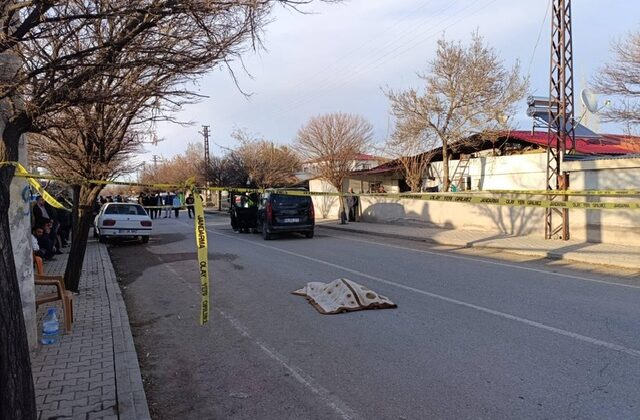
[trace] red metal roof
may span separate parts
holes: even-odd
[[[600,154],[604,155],[637,153],[640,152],[640,137],[634,136],[603,134],[599,137],[587,138],[576,137],[576,152],[583,154]],[[511,138],[546,147],[548,143],[546,132],[538,132],[532,133],[529,131],[513,131],[509,133]],[[566,142],[567,150],[571,147],[569,138]],[[555,140],[553,143],[555,147]]]

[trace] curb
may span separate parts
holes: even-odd
[[[523,249],[517,249],[495,245],[483,245],[463,242],[459,243],[446,242],[432,238],[428,238],[415,236],[362,230],[350,228],[335,227],[328,224],[317,224],[316,226],[322,227],[333,230],[364,234],[366,235],[408,240],[439,245],[456,247],[498,250],[514,254],[528,256],[540,257],[549,259],[583,263],[600,266],[638,270],[638,264],[612,263],[607,264],[594,261],[593,257],[585,256],[574,256],[557,252],[553,250],[545,251],[538,251]]]
[[[102,261],[105,268],[104,277],[109,303],[112,329],[116,390],[119,419],[124,420],[147,420],[151,420],[145,393],[126,308],[116,277],[112,263],[105,244],[97,244]]]

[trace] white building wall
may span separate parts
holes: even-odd
[[[502,156],[489,156],[470,159],[465,175],[471,177],[471,190],[518,189],[546,189],[546,153],[531,153],[529,154]],[[437,178],[428,185],[430,186],[442,185],[442,162],[432,162],[433,175]],[[459,160],[451,160],[449,166],[450,179],[457,184],[459,174],[455,174]]]
[[[640,244],[640,211],[619,210],[613,211],[579,210],[581,211],[571,211],[570,220],[571,234],[573,238],[596,242],[627,244]],[[570,188],[577,190],[602,190],[631,189],[640,190],[640,157],[630,158],[601,159],[589,161],[565,162],[564,169],[570,173]],[[640,196],[628,198],[600,198],[596,197],[582,198],[586,201],[593,201],[640,202]]]
[[[544,208],[503,207],[488,205],[473,205],[413,200],[397,200],[375,197],[361,197],[361,220],[365,221],[389,223],[416,223],[447,228],[480,230],[517,235],[544,235]],[[505,189],[540,190],[546,188],[546,153],[537,153],[511,156],[474,158],[470,161],[468,174],[472,179],[472,187],[476,191],[479,186],[484,190]],[[640,211],[610,210],[603,211],[589,210],[571,210],[569,224],[572,239],[591,242],[640,245]],[[640,189],[640,158],[602,159],[594,161],[565,162],[564,169],[570,173],[570,188],[574,190],[592,189]],[[337,198],[332,201],[326,197],[314,197],[314,202],[321,201],[325,207],[326,217],[337,218]],[[594,201],[639,202],[639,197],[623,198],[571,197],[577,201]],[[318,190],[318,179],[310,183],[311,192]],[[450,167],[452,176],[458,161],[453,161]],[[317,217],[323,214],[316,208]],[[439,171],[441,163],[434,163]],[[353,179],[349,185],[356,185]]]

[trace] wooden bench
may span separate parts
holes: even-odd
[[[40,295],[36,295],[36,307],[40,306],[41,304],[58,301],[58,300],[62,301],[65,332],[67,333],[71,332],[73,320],[73,294],[65,289],[64,280],[63,276],[52,276],[40,274],[35,274],[35,285],[52,286],[56,287],[56,292]]]

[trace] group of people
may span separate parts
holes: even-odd
[[[164,209],[164,218],[171,218],[173,213],[176,219],[179,217],[180,211],[183,205],[182,201],[179,195],[172,192],[167,192],[164,196],[159,193],[147,193],[141,192],[138,198],[138,203],[143,206],[151,218],[154,219],[160,218]],[[189,193],[185,199],[185,203],[188,211],[188,217],[191,218],[194,216],[194,197]]]
[[[70,240],[70,233],[72,228],[71,213],[63,209],[57,209],[45,202],[42,196],[38,196],[34,204],[32,210],[32,233],[31,242],[34,259],[38,272],[43,273],[43,261],[55,260],[55,255],[63,253],[61,249],[69,246]],[[63,198],[59,196],[58,201],[63,202]]]

